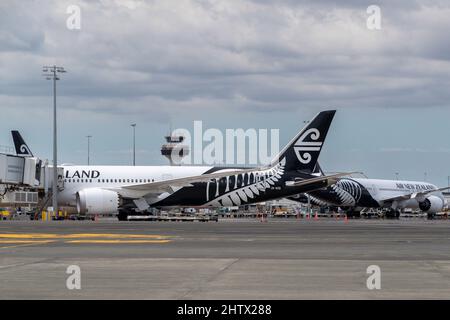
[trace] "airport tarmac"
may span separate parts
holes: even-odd
[[[403,219],[397,220],[338,220],[325,218],[320,220],[284,219],[261,222],[255,219],[235,220],[227,219],[216,222],[119,222],[114,220],[41,222],[37,221],[0,221],[0,299],[261,299],[450,299],[450,220]],[[75,264],[81,269],[81,290],[70,290],[66,288],[67,267]],[[368,290],[366,283],[368,276],[367,267],[376,264],[381,270],[381,290]]]

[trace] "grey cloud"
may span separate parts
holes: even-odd
[[[363,108],[449,107],[450,62],[448,37],[450,8],[446,1],[375,1],[382,9],[382,31],[367,31],[365,9],[373,2],[349,1],[342,2],[324,1],[190,1],[186,0],[160,1],[67,1],[45,0],[41,1],[2,1],[0,5],[0,61],[0,99],[2,111],[48,109],[51,85],[40,76],[42,64],[63,64],[68,71],[58,85],[60,107],[82,121],[85,116],[137,117],[160,124],[185,113],[201,116],[228,111],[239,113],[243,111],[254,114],[298,111],[299,107],[312,108],[327,106]],[[66,7],[71,4],[80,4],[83,29],[72,32],[66,28]]]
[[[1,72],[10,75],[1,80],[3,95],[48,95],[47,84],[36,76],[42,64],[55,62],[64,64],[68,70],[61,93],[76,101],[89,99],[107,101],[98,106],[99,111],[118,113],[121,107],[113,100],[130,99],[136,102],[129,105],[126,110],[140,111],[139,101],[151,100],[159,102],[154,108],[175,108],[185,101],[211,100],[211,108],[219,100],[228,100],[229,108],[239,108],[244,100],[255,110],[266,111],[295,107],[300,102],[349,106],[362,106],[361,101],[365,99],[368,106],[373,104],[391,106],[430,104],[435,105],[446,105],[450,97],[447,91],[450,65],[447,61],[450,46],[447,39],[449,6],[443,1],[379,1],[383,16],[383,31],[370,31],[365,28],[366,4],[356,1],[348,1],[343,5],[328,1],[176,1],[82,1],[82,30],[70,31],[65,28],[66,8],[71,2],[47,0],[2,8],[6,52],[1,52]],[[94,108],[80,107],[80,103],[72,103],[73,107],[83,110]],[[103,108],[108,102],[117,107]],[[34,70],[36,77],[30,77],[29,71]]]

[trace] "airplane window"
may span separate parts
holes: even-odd
[[[134,179],[131,179],[131,182],[134,183]]]
[[[100,183],[100,179],[98,179],[98,183]]]
[[[117,179],[114,179],[114,182],[117,183]]]
[[[142,179],[140,179],[139,182],[142,183]]]
[[[77,179],[78,184],[80,181],[80,179]]]
[[[154,179],[152,179],[152,182],[154,182]]]
[[[128,184],[130,181],[130,179],[127,179]]]
[[[92,183],[92,179],[90,179],[89,182]]]

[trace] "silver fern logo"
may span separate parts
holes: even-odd
[[[304,132],[297,141],[294,146],[294,150],[296,155],[298,159],[302,164],[306,164],[310,163],[312,159],[311,152],[320,152],[322,144],[322,142],[317,141],[320,137],[320,131],[315,128],[311,128]],[[308,138],[313,141],[304,141]]]
[[[276,166],[263,170],[253,172],[249,174],[247,173],[235,175],[232,181],[230,176],[221,179],[225,179],[225,189],[221,191],[220,184],[220,179],[215,179],[215,182],[208,182],[206,190],[206,205],[215,207],[222,206],[238,206],[247,202],[253,199],[272,187],[281,178],[284,173],[284,168],[287,160],[284,157]],[[215,189],[214,199],[210,201],[210,191],[214,192]]]
[[[25,144],[22,144],[19,149],[22,155],[26,155],[31,156],[31,152]]]
[[[354,206],[360,199],[362,194],[362,190],[359,184],[351,180],[345,179],[340,180],[332,187],[336,193],[339,198],[340,204],[346,206]]]

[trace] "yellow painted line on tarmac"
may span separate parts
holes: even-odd
[[[0,234],[0,239],[62,239],[85,238],[128,238],[133,239],[133,238],[156,239],[166,239],[170,237],[168,236],[152,234],[114,234],[92,233],[88,233],[66,234],[43,234],[39,233],[19,234],[10,234],[6,233],[4,234]]]
[[[10,246],[0,247],[1,249],[30,245],[46,244],[58,241],[62,241],[68,244],[162,244],[171,242],[170,237],[156,234],[124,234],[102,233],[81,233],[67,234],[33,233],[2,233],[0,236],[0,244],[13,244]]]
[[[8,239],[4,240],[0,240],[0,244],[7,244],[11,243],[15,244],[28,243],[47,243],[56,241],[54,240],[21,240],[11,239]]]
[[[78,244],[76,243],[85,244],[142,244],[147,243],[158,244],[162,244],[171,242],[171,240],[122,240],[118,239],[106,240],[101,240],[89,239],[87,240],[71,240],[65,241],[65,243]]]
[[[40,233],[24,234],[19,234],[7,233],[3,233],[5,234],[0,234],[0,239],[5,239],[3,238],[12,239],[47,239],[58,238],[56,234],[44,234]]]
[[[146,234],[96,234],[91,233],[87,234],[73,234],[65,235],[61,238],[120,238],[124,239],[141,238],[148,239],[146,238],[155,239],[164,239],[169,237],[167,236],[160,235],[150,234],[152,235]]]

